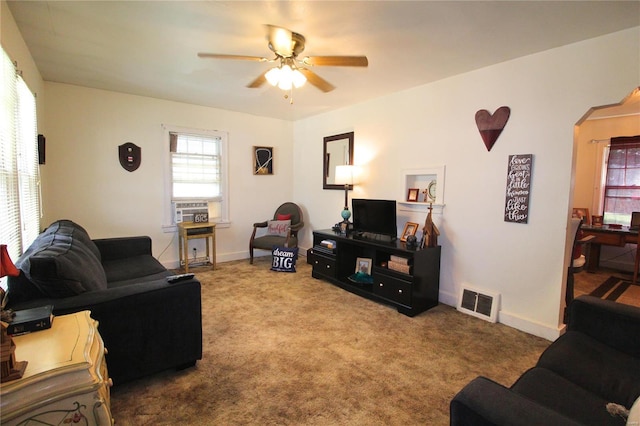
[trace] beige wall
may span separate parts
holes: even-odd
[[[378,99],[296,122],[294,126],[295,175],[302,177],[304,171],[312,172],[294,182],[294,198],[300,200],[310,212],[310,226],[304,230],[303,245],[311,244],[311,229],[328,228],[339,220],[343,193],[321,189],[322,137],[351,130],[355,132],[355,162],[364,166],[368,176],[354,191],[353,196],[402,200],[405,196],[401,180],[402,170],[439,165],[446,165],[444,189],[445,207],[435,220],[441,232],[442,257],[440,283],[440,302],[455,305],[462,286],[470,286],[502,295],[498,321],[538,335],[553,338],[560,333],[566,272],[567,227],[572,198],[573,136],[574,126],[591,107],[619,102],[640,83],[640,27],[499,64]],[[534,159],[528,224],[506,223],[503,218],[508,157],[512,154],[533,154]],[[483,108],[493,111],[504,105],[511,107],[510,120],[492,150],[487,152],[474,121],[475,112]],[[399,230],[407,220],[424,224],[425,213],[403,213],[398,220]]]
[[[36,97],[38,116],[41,117],[44,113],[45,95],[44,86],[44,82],[26,45],[19,31],[6,2],[3,0],[0,3],[0,43],[9,56],[11,60],[17,63],[17,68],[22,72],[22,76],[31,91],[35,93]],[[38,129],[40,133],[44,133],[44,125],[38,122]]]
[[[230,211],[231,225],[217,230],[218,262],[247,257],[249,238],[253,223],[271,218],[275,209],[281,203],[292,199],[292,126],[290,122],[198,106],[56,83],[46,83],[47,103],[44,119],[47,129],[47,163],[42,168],[45,224],[60,218],[72,219],[85,226],[93,238],[133,235],[148,235],[152,237],[154,253],[166,265],[174,267],[178,256],[176,233],[162,230],[167,221],[164,176],[168,162],[168,146],[163,139],[163,125],[228,132]],[[252,164],[252,146],[274,146],[274,175],[253,175]],[[118,161],[118,145],[131,141],[142,148],[141,168],[133,172],[125,171]]]

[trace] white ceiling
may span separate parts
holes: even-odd
[[[353,104],[522,56],[640,25],[640,1],[235,1],[8,1],[9,7],[45,81],[60,82],[206,106],[289,120],[294,120]],[[208,52],[272,57],[266,43],[264,23],[282,26],[306,36],[306,48],[302,55],[367,55],[369,68],[317,67],[313,70],[338,88],[327,94],[308,84],[293,93],[293,105],[283,98],[284,92],[268,85],[253,90],[245,86],[270,67],[267,63],[197,58],[197,52]]]

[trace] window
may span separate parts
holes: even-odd
[[[640,210],[640,136],[624,137],[612,138],[607,159],[604,192],[604,223],[629,224],[632,212]]]
[[[0,67],[1,76],[0,107],[1,124],[0,129],[0,202],[3,207],[0,211],[0,243],[7,244],[10,256],[15,261],[37,236],[40,230],[40,205],[38,156],[37,151],[37,128],[35,96],[31,93],[23,79],[18,75],[14,65],[3,49]]]
[[[172,201],[201,199],[199,200],[219,200],[221,196],[220,137],[216,137],[188,134],[170,133],[170,144],[172,175]]]
[[[203,202],[208,202],[209,220],[216,223],[228,222],[228,203],[226,167],[227,163],[226,153],[227,137],[225,132],[185,129],[167,129],[169,148],[169,175],[168,190],[172,213],[170,222],[174,225],[173,212],[176,203]]]

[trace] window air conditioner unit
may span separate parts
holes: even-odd
[[[191,222],[195,222],[196,215],[207,215],[208,219],[208,201],[190,201],[182,202],[178,201],[173,203],[174,205],[174,223]]]

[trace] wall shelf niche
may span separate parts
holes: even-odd
[[[405,211],[427,212],[430,204],[433,204],[433,214],[441,214],[444,206],[444,200],[445,166],[441,165],[417,169],[406,169],[402,170],[401,188],[402,193],[399,195],[398,208]],[[407,197],[410,188],[419,188],[417,201],[408,201]]]

